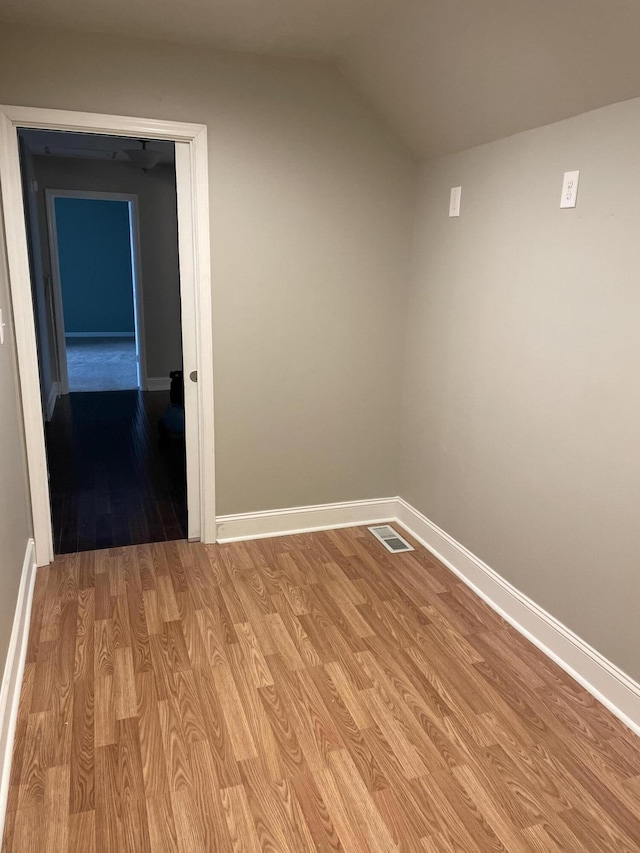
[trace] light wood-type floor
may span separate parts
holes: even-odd
[[[640,741],[422,549],[407,555],[388,555],[365,529],[356,529],[216,546],[173,542],[65,556],[38,573],[28,657],[18,722],[3,853],[194,851],[198,853],[317,851],[508,851],[621,853],[640,850]]]

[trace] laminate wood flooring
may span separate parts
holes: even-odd
[[[73,393],[58,399],[53,417],[46,430],[47,457],[49,469],[55,554],[61,554],[158,541],[184,539],[187,535],[185,443],[171,440],[159,441],[158,422],[170,400],[168,392],[141,392],[121,391]]]
[[[640,741],[568,676],[519,635],[425,551],[390,556],[364,528],[213,546],[173,542],[69,555],[38,571],[26,667],[18,718],[3,853],[103,853],[188,853],[417,851],[435,853],[491,851],[627,853],[640,850]]]

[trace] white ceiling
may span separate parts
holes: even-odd
[[[23,23],[119,34],[275,54],[334,59],[420,156],[432,156],[476,145],[640,94],[640,0],[55,0],[0,0],[0,18]]]

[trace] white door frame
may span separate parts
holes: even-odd
[[[130,250],[132,277],[134,317],[134,328],[137,362],[136,366],[138,389],[147,390],[146,352],[144,329],[144,314],[143,289],[140,256],[138,194],[45,188],[48,238],[51,264],[53,299],[57,345],[59,383],[62,395],[69,394],[69,388],[61,277],[59,260],[55,203],[55,198],[72,198],[81,199],[119,201],[127,203],[130,229]]]
[[[159,120],[14,106],[0,106],[0,183],[19,373],[37,565],[47,565],[54,557],[47,464],[42,417],[35,329],[18,145],[18,128],[66,131],[175,141],[181,303],[183,336],[183,366],[185,374],[185,411],[186,419],[188,539],[215,542],[215,516],[213,366],[207,140],[206,126]],[[198,382],[188,381],[192,371],[197,371]]]

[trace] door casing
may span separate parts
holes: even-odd
[[[213,362],[213,342],[209,215],[207,133],[205,125],[161,120],[16,106],[0,106],[0,183],[2,191],[2,209],[14,322],[36,557],[38,566],[49,564],[54,557],[49,488],[40,392],[36,339],[18,145],[18,128],[26,128],[166,140],[175,143],[178,232],[183,349],[187,462],[188,537],[191,541],[216,542]],[[188,381],[195,370],[198,382]]]

